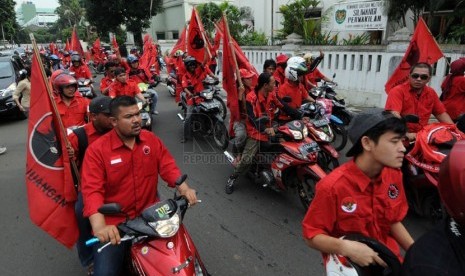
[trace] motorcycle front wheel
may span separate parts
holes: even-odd
[[[226,118],[227,113],[227,109],[226,105],[223,100],[220,96],[215,95],[213,98],[213,100],[219,102],[221,106],[220,109],[219,113],[223,120]]]
[[[215,142],[215,143],[221,150],[225,150],[228,146],[229,142],[229,138],[228,131],[225,126],[223,122],[217,121],[216,121],[214,125],[213,134],[213,138]]]
[[[299,197],[303,206],[306,212],[315,195],[316,185],[316,184],[320,179],[320,177],[313,175],[308,174],[303,176],[303,180],[299,182],[298,187],[297,185]]]
[[[345,148],[346,145],[348,140],[348,134],[346,129],[345,129],[344,125],[338,125],[334,123],[330,123],[330,126],[334,134],[333,138],[331,142],[331,143],[336,150],[336,151],[340,151]]]

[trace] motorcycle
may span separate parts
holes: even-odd
[[[352,118],[352,114],[345,108],[345,103],[344,99],[338,99],[333,88],[335,84],[325,83],[324,85],[316,88],[311,89],[309,92],[310,96],[314,98],[317,102],[323,105],[328,113],[327,115],[330,121],[330,126],[335,135],[333,136],[332,143],[334,147],[337,151],[341,151],[346,146],[348,139],[348,134],[345,126],[347,126]],[[336,76],[334,74],[333,78]]]
[[[154,204],[143,211],[140,216],[131,219],[127,218],[125,222],[121,223],[117,227],[120,232],[125,235],[120,239],[123,241],[131,241],[132,245],[130,249],[130,262],[127,262],[127,275],[209,275],[201,259],[192,239],[182,223],[186,211],[188,207],[188,203],[186,199],[182,198],[164,200]],[[124,215],[119,204],[115,203],[108,203],[100,207],[98,211],[105,215]],[[96,237],[86,241],[86,245],[90,246],[100,242]],[[112,243],[106,243],[100,247],[97,251],[99,253]]]
[[[455,125],[451,124],[438,123],[434,123],[426,126],[417,133],[417,137],[413,146],[407,145],[412,150],[406,154],[402,170],[404,177],[404,183],[408,202],[411,208],[420,216],[431,218],[435,221],[439,220],[445,215],[445,211],[441,203],[437,188],[439,176],[439,166],[443,159],[445,158],[456,141],[465,139],[465,134],[459,131]],[[418,117],[415,115],[405,115],[406,122],[414,123],[418,123]]]
[[[226,149],[229,143],[229,138],[228,131],[225,125],[223,117],[221,115],[221,104],[217,101],[214,100],[214,92],[210,90],[203,90],[199,95],[193,96],[192,100],[194,107],[191,122],[191,126],[193,134],[199,133],[203,136],[213,136],[214,143],[222,150]],[[185,93],[182,93],[181,98],[181,102],[178,104],[182,107],[183,115],[178,112],[178,117],[183,121],[185,120],[188,106]]]
[[[94,91],[93,86],[90,79],[80,78],[77,80],[78,86],[78,90],[81,95],[89,99],[92,99],[97,96],[96,95]]]
[[[327,172],[329,172],[340,165],[338,160],[339,156],[338,151],[333,147],[331,143],[334,139],[334,134],[327,116],[325,107],[317,102],[315,103],[306,103],[301,106],[299,110],[303,116],[303,121],[307,127],[310,137],[319,144],[321,150],[318,156],[318,164]]]
[[[296,188],[303,207],[307,210],[314,197],[316,183],[326,175],[325,171],[318,165],[318,156],[322,150],[316,142],[308,136],[308,130],[305,124],[299,120],[294,120],[277,127],[277,132],[275,137],[280,140],[275,153],[270,153],[258,152],[254,158],[251,168],[248,172],[249,177],[256,183],[264,187],[267,187],[279,192],[286,191],[290,188]],[[229,152],[225,151],[224,153],[233,166],[238,165],[234,162],[234,158]],[[257,120],[257,124],[267,124],[269,120],[266,116]],[[272,160],[270,168],[266,168],[270,165],[266,160],[270,160],[270,156]],[[265,160],[265,166],[261,166]]]
[[[208,75],[203,82],[204,88],[203,92],[212,92],[213,94],[213,98],[212,100],[219,103],[220,105],[220,115],[223,119],[223,121],[226,117],[227,113],[227,109],[226,105],[223,100],[220,96],[219,94],[221,90],[218,88],[219,80],[213,78],[209,76]]]
[[[152,113],[152,94],[153,92],[151,90],[158,85],[159,81],[157,81],[153,84],[139,83],[138,86],[142,93],[147,104],[145,105],[138,99],[137,98],[138,104],[138,106],[141,113],[142,123],[142,128],[147,130],[152,131],[153,127],[153,120],[151,115]]]

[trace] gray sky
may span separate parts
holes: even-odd
[[[54,8],[58,7],[58,1],[56,0],[27,0],[35,4],[36,8]],[[26,2],[26,0],[14,0],[16,3],[15,11],[18,8],[21,3]]]

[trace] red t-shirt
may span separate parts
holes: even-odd
[[[108,91],[105,92],[107,93],[103,93],[103,91],[107,88],[113,83],[114,79],[106,76],[105,77],[101,79],[100,86],[100,90],[104,95],[108,95]]]
[[[444,106],[440,101],[439,98],[434,89],[428,86],[424,87],[420,95],[411,89],[410,83],[406,82],[393,88],[388,95],[385,107],[386,110],[399,112],[403,116],[410,114],[418,115],[419,119],[419,123],[417,124],[407,123],[409,132],[418,132],[423,126],[427,125],[431,114],[439,115],[447,111]]]
[[[305,80],[309,82],[314,85],[317,85],[317,81],[316,80],[317,78],[322,79],[325,77],[318,69],[315,69],[314,71],[310,73],[305,76]],[[308,88],[310,88],[309,86]]]
[[[442,101],[450,117],[454,120],[461,114],[465,113],[465,76],[457,76],[452,79],[452,84],[450,90]]]
[[[258,94],[254,93],[248,93],[246,97],[246,102],[252,105],[255,118],[259,118],[263,116],[269,116],[270,121],[267,127],[269,127],[272,125],[272,121],[274,117],[274,114],[277,108],[282,108],[283,106],[278,100],[275,93],[269,93],[266,99],[263,94],[259,93]],[[268,141],[268,135],[257,130],[247,117],[246,122],[246,128],[248,136],[256,140],[264,141]]]
[[[275,71],[273,75],[274,78],[277,83],[277,85],[283,85],[285,81],[285,77],[284,70],[282,67],[278,66]]]
[[[86,124],[87,115],[88,111],[89,100],[81,96],[79,92],[76,92],[69,106],[68,106],[62,101],[61,97],[57,95],[54,97],[58,111],[61,117],[64,127],[66,128],[74,126],[81,126]]]
[[[83,64],[78,67],[70,66],[69,70],[70,72],[74,72],[74,76],[76,79],[83,78],[87,79],[91,79],[92,77],[91,73],[87,65]]]
[[[315,196],[302,223],[303,235],[306,239],[311,239],[319,234],[323,234],[338,238],[349,233],[357,233],[374,238],[384,244],[395,254],[400,258],[400,251],[399,246],[390,232],[391,225],[403,220],[407,213],[408,207],[402,181],[402,174],[400,170],[385,167],[377,180],[373,181],[359,169],[353,160],[339,167],[317,183]]]
[[[113,84],[109,91],[109,96],[113,98],[117,96],[127,95],[128,96],[134,97],[141,92],[137,84],[137,83],[134,82],[128,79],[126,83],[124,83],[117,81]]]
[[[175,183],[181,175],[180,171],[171,155],[160,139],[151,132],[142,130],[135,143],[133,149],[126,147],[119,137],[115,130],[111,130],[89,146],[85,155],[82,170],[82,193],[84,201],[84,216],[88,217],[98,212],[98,208],[105,203],[119,203],[122,207],[122,211],[128,214],[130,218],[136,217],[146,208],[157,201],[157,188],[159,175],[171,187],[175,187]],[[125,216],[105,216],[106,225],[115,225],[125,220]]]
[[[149,83],[150,80],[143,69],[132,69],[128,71],[127,72],[130,80],[134,81],[136,84],[143,83]]]

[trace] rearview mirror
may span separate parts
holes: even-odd
[[[334,73],[332,78],[334,79],[336,77],[336,73]]]

